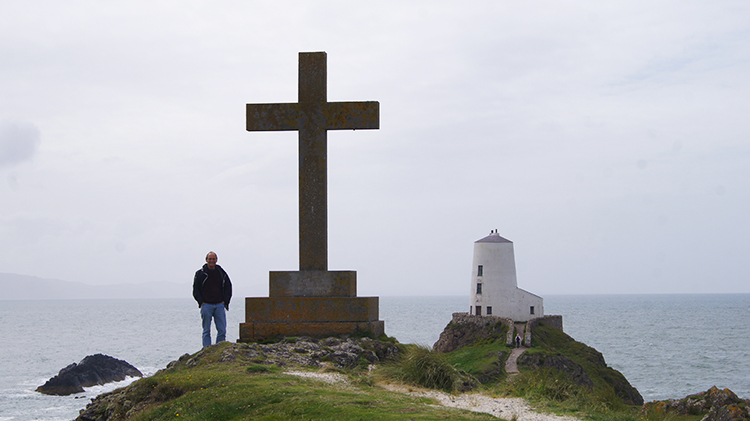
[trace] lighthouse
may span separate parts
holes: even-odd
[[[513,243],[499,235],[497,230],[492,230],[490,234],[474,243],[472,276],[471,275],[470,314],[480,316],[495,316],[509,318],[517,322],[524,322],[544,316],[543,298],[517,287],[517,283]]]

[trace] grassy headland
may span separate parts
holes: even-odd
[[[470,390],[495,397],[522,397],[539,410],[599,421],[699,421],[703,415],[680,416],[664,411],[644,411],[640,404],[633,404],[634,390],[620,373],[606,365],[601,354],[555,329],[542,326],[536,328],[533,345],[519,361],[520,374],[509,376],[503,368],[511,349],[505,345],[502,333],[495,325],[493,333],[450,352],[439,353],[424,347],[397,344],[394,340],[377,341],[365,338],[344,341],[331,338],[318,341],[307,338],[290,338],[273,345],[224,343],[206,348],[193,355],[185,355],[151,377],[139,380],[127,387],[97,397],[77,419],[84,421],[149,420],[286,420],[290,419],[319,420],[465,420],[496,419],[491,415],[438,406],[431,399],[388,391],[383,384],[401,384],[412,390],[423,388],[437,389],[457,394]],[[330,383],[286,373],[290,369],[337,373],[346,378],[345,382]]]
[[[336,370],[348,378],[348,382],[330,384],[322,381],[286,374],[279,363],[266,364],[267,358],[260,358],[251,351],[253,345],[222,343],[181,359],[150,377],[139,380],[126,387],[101,396],[81,415],[80,420],[275,420],[405,420],[486,420],[494,418],[488,415],[453,409],[431,406],[430,400],[388,391],[375,385],[373,375],[367,368],[368,363],[361,363],[344,370]]]

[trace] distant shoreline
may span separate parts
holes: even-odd
[[[50,300],[73,299],[158,299],[191,297],[190,282],[183,283],[163,282],[156,281],[138,284],[91,285],[80,282],[65,281],[57,279],[45,279],[33,276],[7,273],[0,273],[0,297],[4,300]]]

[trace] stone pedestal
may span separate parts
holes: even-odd
[[[356,297],[356,271],[317,271],[313,270],[292,272],[270,272],[269,283],[269,297],[254,297],[246,298],[245,306],[246,318],[245,323],[240,324],[240,341],[256,341],[278,337],[291,336],[302,336],[321,337],[356,334],[370,334],[376,337],[384,333],[384,322],[379,320],[379,297]]]

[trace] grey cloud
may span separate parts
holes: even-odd
[[[37,150],[41,140],[41,133],[37,126],[29,122],[11,120],[0,123],[0,168],[13,165],[32,159]]]

